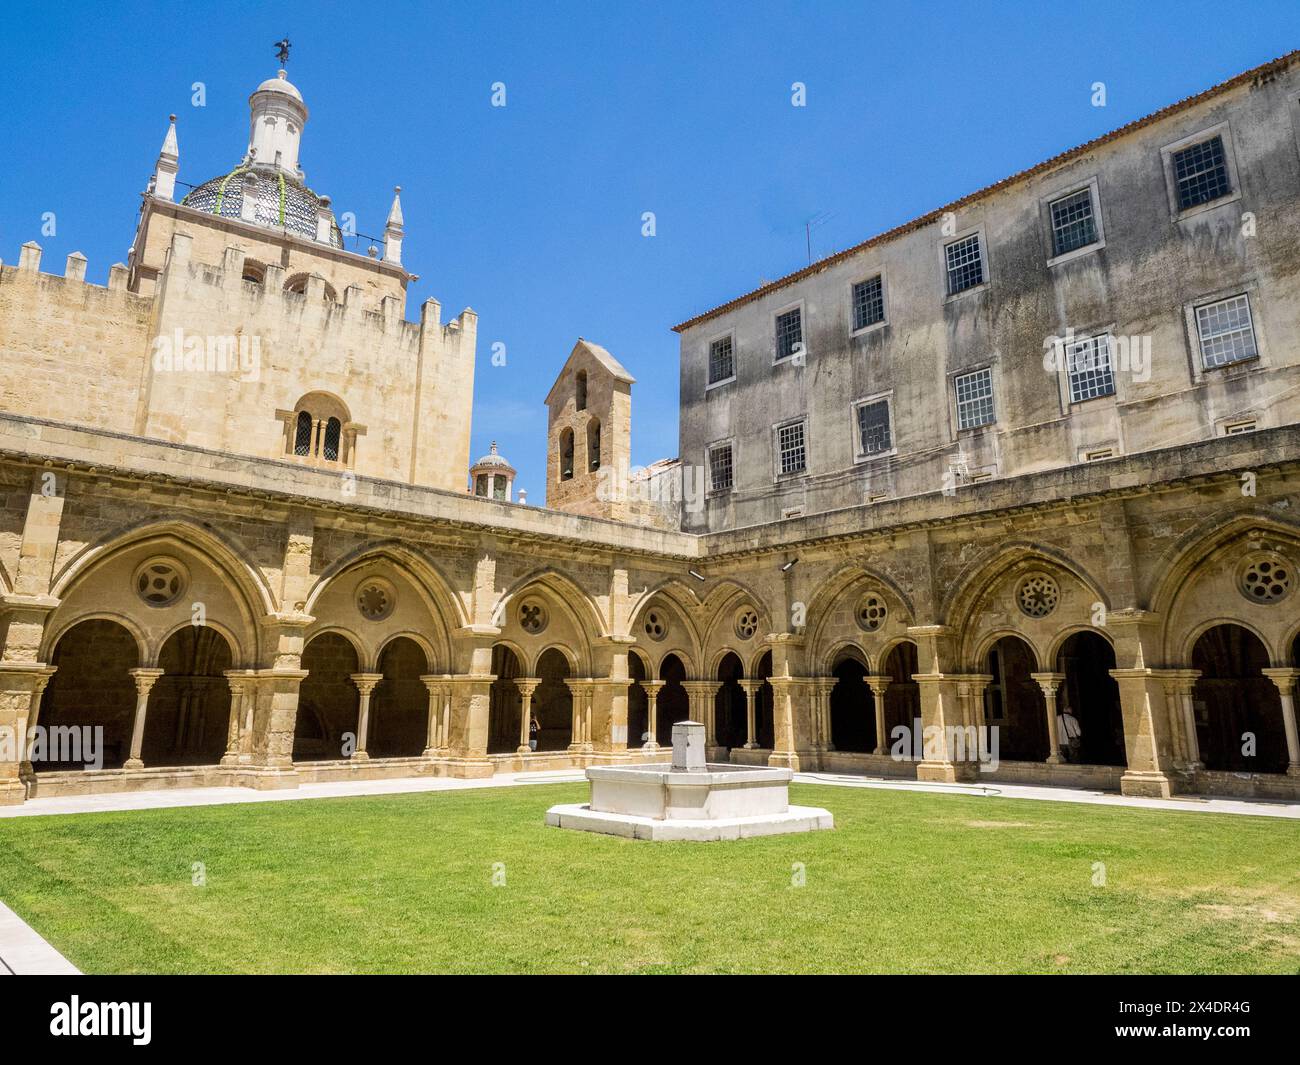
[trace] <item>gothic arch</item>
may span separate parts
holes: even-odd
[[[1206,632],[1223,625],[1230,625],[1239,627],[1257,638],[1266,651],[1271,665],[1286,665],[1287,652],[1285,646],[1277,647],[1267,634],[1257,626],[1234,615],[1225,614],[1204,620],[1192,628],[1188,632],[1179,642],[1176,661],[1183,667],[1190,666],[1195,645]]]
[[[1058,658],[1063,647],[1070,638],[1081,632],[1091,633],[1101,637],[1114,649],[1115,643],[1112,634],[1101,627],[1083,624],[1077,624],[1064,627],[1055,635],[1043,656],[1043,669],[1055,669],[1054,664]]]
[[[430,674],[439,672],[439,660],[435,654],[433,646],[426,636],[414,630],[404,629],[386,635],[376,649],[374,663],[376,667],[381,660],[386,649],[398,639],[408,639],[419,648],[424,656],[424,672]]]
[[[747,604],[758,613],[759,626],[751,638],[740,642],[756,646],[761,643],[764,636],[775,630],[770,611],[765,600],[748,587],[738,581],[726,578],[712,588],[701,604],[701,613],[707,620],[704,626],[701,647],[706,652],[711,647],[736,643],[740,638],[730,624],[736,611]]]
[[[1215,515],[1187,532],[1165,550],[1149,569],[1153,573],[1148,600],[1152,611],[1163,615],[1167,614],[1182,587],[1208,558],[1222,548],[1253,533],[1266,537],[1278,537],[1300,546],[1300,526],[1278,520],[1275,515],[1254,509],[1229,516]]]
[[[1018,541],[1005,544],[969,564],[953,583],[954,591],[946,600],[940,612],[942,622],[963,631],[981,598],[993,585],[1014,570],[1041,568],[1062,571],[1072,576],[1096,595],[1108,611],[1112,604],[1102,585],[1085,569],[1062,552],[1031,541]]]
[[[57,649],[59,641],[71,630],[83,622],[101,620],[114,622],[126,630],[135,641],[137,655],[136,666],[141,667],[145,666],[148,659],[148,640],[143,631],[131,617],[116,611],[102,610],[63,619],[54,625],[48,626],[42,641],[40,656],[41,661],[50,661],[53,654]]]
[[[869,655],[860,645],[851,640],[840,640],[831,647],[820,659],[821,674],[828,677],[838,663],[846,658],[852,658],[864,667],[868,674],[873,672],[872,663]]]
[[[915,617],[910,599],[895,582],[877,571],[858,564],[851,564],[841,568],[821,583],[809,606],[805,631],[810,662],[828,661],[833,649],[848,643],[859,646],[867,658],[884,659],[880,648],[887,640],[898,639]],[[884,600],[888,613],[879,630],[869,632],[859,627],[852,616],[857,599],[871,591],[877,591]],[[871,654],[865,650],[868,644],[873,648]]]
[[[252,614],[269,614],[278,611],[278,601],[260,568],[245,560],[251,553],[241,545],[229,542],[221,535],[208,528],[186,520],[176,519],[140,526],[130,526],[114,532],[75,553],[55,575],[50,594],[63,599],[73,585],[92,569],[123,550],[156,541],[201,557],[229,577],[242,594]]]
[[[183,613],[188,621],[192,602],[205,602],[207,609],[204,624],[220,626],[237,657],[250,664],[258,662],[261,648],[260,618],[276,610],[275,598],[261,570],[249,563],[241,552],[212,531],[188,521],[175,520],[150,524],[110,535],[78,551],[57,573],[50,594],[63,601],[51,617],[42,646],[43,656],[53,648],[54,634],[64,632],[71,623],[101,612],[97,605],[88,609],[77,600],[91,595],[89,590],[100,577],[121,583],[120,593],[111,599],[124,605],[110,617],[126,625],[143,645],[143,660],[151,661],[162,644],[162,638],[151,638],[147,630],[166,629],[169,636],[178,627],[172,619]],[[190,583],[178,602],[167,604],[160,609],[136,600],[129,586],[130,575],[112,574],[110,568],[131,564],[130,555],[144,556],[154,550],[174,557],[190,571]]]
[[[414,583],[425,599],[436,619],[442,623],[444,631],[435,661],[449,656],[450,648],[446,643],[446,633],[471,623],[457,596],[453,593],[451,584],[438,566],[421,551],[397,540],[385,540],[363,545],[347,553],[325,568],[313,585],[305,602],[295,608],[310,614],[319,598],[332,581],[355,569],[379,560],[385,560]]]
[[[494,617],[503,619],[511,601],[536,587],[546,588],[567,607],[581,633],[589,640],[609,635],[608,628],[595,600],[570,577],[552,568],[543,568],[531,572],[516,580],[501,596],[494,611]]]
[[[253,668],[253,664],[247,656],[248,649],[243,644],[233,630],[219,621],[207,621],[201,628],[210,628],[224,638],[231,652],[232,668],[242,669]],[[160,655],[163,647],[176,633],[195,626],[190,622],[182,622],[167,630],[157,638],[150,642],[144,664],[151,667],[158,665]]]

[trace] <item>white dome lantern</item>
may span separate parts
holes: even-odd
[[[497,443],[492,441],[489,453],[478,460],[470,467],[471,491],[475,496],[511,503],[514,477],[517,471],[498,451]]]

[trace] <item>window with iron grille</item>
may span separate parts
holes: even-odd
[[[854,284],[852,291],[852,327],[854,331],[860,330],[884,320],[883,284],[880,275],[876,277]]]
[[[994,421],[994,411],[991,375],[991,368],[987,368],[957,377],[955,383],[959,429],[968,429],[990,424]]]
[[[1070,392],[1070,402],[1076,403],[1091,399],[1115,394],[1115,386],[1109,334],[1103,334],[1069,344],[1066,349],[1066,365],[1069,376]]]
[[[1097,233],[1093,209],[1091,189],[1084,189],[1050,203],[1054,256],[1060,256],[1097,242]]]
[[[1185,210],[1230,194],[1231,190],[1224,148],[1221,136],[1216,136],[1173,153],[1173,165],[1179,209]]]
[[[888,400],[861,404],[857,409],[860,453],[866,455],[880,454],[892,449],[892,441]]]
[[[802,331],[801,308],[795,308],[776,316],[776,356],[777,360],[788,358],[798,350],[802,350]]]
[[[1241,294],[1196,308],[1196,317],[1204,367],[1210,369],[1256,357],[1258,354],[1248,296]]]
[[[806,469],[805,427],[803,420],[778,427],[779,470],[782,475],[801,472]]]
[[[731,337],[727,336],[711,342],[709,356],[709,383],[713,384],[730,379],[734,374],[733,342]]]
[[[710,485],[712,491],[729,491],[733,486],[733,468],[732,447],[729,443],[711,448],[709,454]]]
[[[945,246],[948,287],[948,294],[953,295],[982,284],[984,280],[984,273],[981,244],[979,234],[974,234]]]

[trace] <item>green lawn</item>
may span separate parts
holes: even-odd
[[[712,844],[639,842],[544,827],[542,814],[552,803],[583,801],[585,785],[563,785],[0,820],[0,897],[78,965],[88,972],[755,972],[778,971],[1021,972],[1299,972],[1300,968],[1300,824],[1295,821],[796,784],[791,801],[831,809],[836,831]],[[195,862],[204,863],[206,886],[192,885]],[[493,886],[494,863],[504,863],[506,886]],[[1098,861],[1105,864],[1105,886],[1093,885]],[[802,863],[806,884],[794,887],[795,863]]]

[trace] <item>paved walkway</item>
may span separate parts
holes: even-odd
[[[81,813],[383,795],[559,783],[580,783],[586,779],[581,769],[550,772],[506,773],[488,778],[469,780],[439,777],[301,784],[297,789],[267,790],[227,787],[174,789],[33,799],[16,806],[0,806],[0,818]],[[1160,799],[1129,797],[1095,790],[1010,784],[937,784],[885,778],[819,773],[796,773],[795,782],[850,787],[916,791],[1209,813],[1300,819],[1300,803],[1269,802],[1195,796]]]
[[[0,975],[79,975],[80,971],[4,904],[0,902]]]

